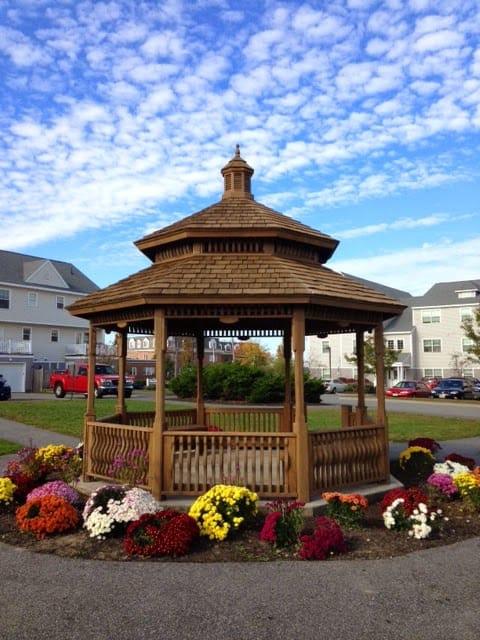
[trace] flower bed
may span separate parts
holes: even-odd
[[[259,509],[257,496],[246,488],[233,485],[216,485],[194,502],[188,514],[164,508],[149,493],[137,487],[110,485],[76,501],[76,491],[63,481],[52,481],[49,475],[57,476],[55,462],[40,481],[33,447],[29,452],[27,465],[17,463],[8,475],[0,480],[0,540],[37,551],[67,556],[111,560],[137,560],[189,562],[299,560],[350,560],[387,558],[480,535],[480,470],[477,465],[471,470],[458,455],[447,455],[437,462],[430,448],[414,444],[391,469],[406,486],[385,496],[381,502],[369,504],[363,497],[353,493],[330,492],[324,496],[327,501],[325,514],[316,518],[304,516],[302,503],[282,500],[269,503],[265,509]],[[25,487],[34,476],[37,488],[27,494],[15,490],[15,479]],[[41,462],[63,458],[54,448],[45,448]]]

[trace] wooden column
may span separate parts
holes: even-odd
[[[374,338],[376,367],[376,374],[377,422],[378,425],[383,425],[384,442],[383,443],[384,455],[383,460],[384,480],[388,480],[390,476],[389,459],[389,448],[388,425],[386,412],[385,395],[385,378],[384,355],[384,346],[383,323],[377,323],[375,330]]]
[[[125,385],[124,385],[126,370],[126,361],[127,339],[127,329],[118,332],[117,346],[118,368],[119,381],[118,382],[118,388],[117,403],[115,409],[116,413],[122,415],[122,422],[126,416],[125,391]]]
[[[204,349],[204,341],[203,332],[202,332],[196,336],[197,365],[197,390],[196,405],[197,415],[196,420],[197,424],[205,426],[205,416],[203,392],[203,371]]]
[[[149,487],[155,499],[160,500],[162,496],[163,482],[163,435],[165,423],[165,362],[166,358],[167,332],[165,314],[163,309],[155,309],[154,318],[155,349],[156,371],[155,408],[156,409],[152,435],[151,436],[149,452],[149,477],[148,479]]]
[[[299,501],[308,502],[310,498],[310,465],[309,446],[307,428],[305,417],[304,388],[304,363],[303,358],[305,346],[305,313],[303,308],[294,310],[292,321],[292,342],[294,357],[295,391],[295,417],[293,426],[293,430],[296,435],[296,459],[297,495]]]
[[[359,426],[366,423],[365,385],[365,370],[364,337],[364,332],[361,330],[356,330],[356,344],[357,366],[357,399],[356,422],[357,426]]]
[[[89,330],[88,357],[87,399],[86,409],[84,416],[83,439],[83,467],[82,474],[84,482],[90,479],[86,472],[89,466],[89,457],[91,453],[91,447],[92,445],[90,432],[88,428],[88,422],[95,422],[96,416],[95,411],[94,382],[94,376],[96,360],[96,328],[90,323]]]
[[[283,352],[285,364],[285,392],[283,430],[291,432],[292,428],[292,396],[291,373],[292,340],[290,327],[288,327],[283,338]]]

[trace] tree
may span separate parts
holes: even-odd
[[[373,337],[369,336],[364,342],[364,359],[365,373],[375,374],[376,370],[376,361],[375,346]],[[384,357],[383,361],[385,370],[389,371],[397,360],[401,350],[392,349],[385,346],[384,349]],[[345,359],[351,364],[358,365],[356,353],[351,356],[345,355]]]
[[[254,342],[243,342],[235,346],[235,361],[240,363],[241,365],[263,367],[270,363],[271,355],[268,350],[263,347],[258,343]]]
[[[480,360],[480,305],[474,311],[471,318],[467,318],[462,321],[461,326],[465,333],[466,338],[472,341],[472,345],[468,349],[470,359],[479,362]]]

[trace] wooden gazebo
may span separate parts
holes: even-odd
[[[133,448],[148,450],[149,461],[143,484],[157,497],[201,495],[210,485],[234,477],[264,498],[294,497],[307,502],[326,488],[337,488],[369,482],[382,482],[389,478],[388,440],[384,393],[382,322],[402,312],[404,307],[398,302],[324,266],[337,247],[338,241],[255,201],[251,192],[252,168],[241,158],[238,145],[233,158],[222,170],[224,189],[221,201],[145,237],[134,244],[153,262],[148,268],[75,302],[69,309],[72,314],[90,320],[89,371],[93,372],[96,359],[96,330],[117,331],[120,380],[125,374],[127,334],[154,334],[155,340],[156,374],[155,412],[129,413],[121,385],[115,415],[96,419],[93,376],[90,375],[84,437],[85,479],[109,479],[109,469],[119,446],[124,455]],[[202,390],[203,344],[206,337],[279,337],[283,339],[286,373],[285,403],[281,408],[206,408]],[[356,408],[344,407],[338,430],[309,431],[307,427],[303,383],[305,336],[352,332],[356,338],[358,366],[358,391]],[[167,336],[189,336],[195,339],[198,366],[196,408],[166,412],[164,386]],[[377,409],[374,423],[367,418],[364,383],[364,333],[374,331],[377,362]],[[290,388],[292,354],[295,386]]]

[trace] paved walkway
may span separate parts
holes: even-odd
[[[111,562],[66,559],[46,554],[38,554],[0,544],[2,603],[0,610],[0,640],[65,640],[147,640],[151,639],[270,640],[300,638],[304,640],[384,640],[389,637],[398,640],[438,640],[444,638],[477,639],[479,635],[480,601],[477,578],[480,572],[480,538],[475,538],[464,542],[382,561],[358,561],[201,564],[145,561]],[[79,443],[73,438],[0,419],[0,437],[27,445],[65,444],[73,446]],[[480,438],[442,442],[444,454],[455,452],[480,460]],[[397,456],[405,444],[391,445],[391,456]]]

